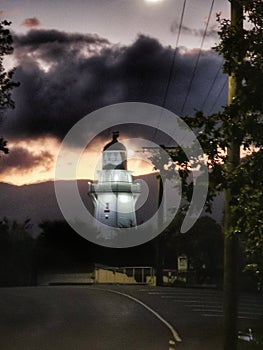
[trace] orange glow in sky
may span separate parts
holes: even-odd
[[[51,180],[54,178],[54,159],[56,155],[59,145],[58,141],[54,138],[47,137],[34,140],[21,141],[13,142],[8,142],[9,154],[0,158],[0,167],[7,170],[0,173],[0,181],[16,185],[21,185],[40,182]],[[32,164],[32,167],[25,168],[23,165],[24,159],[21,157],[17,163],[16,166],[6,168],[8,164],[9,164],[10,158],[17,148],[23,150],[33,157],[37,157],[41,158],[41,154],[44,152],[49,152],[53,157],[53,161],[51,157],[48,163],[44,162],[39,162]]]
[[[0,167],[3,169],[0,174],[0,182],[5,182],[19,186],[27,184],[49,181],[53,181],[55,177],[55,172],[56,160],[60,147],[60,143],[54,138],[47,137],[29,141],[8,142],[10,154],[6,156],[5,155],[0,158]],[[107,141],[96,140],[81,154],[76,173],[76,179],[86,179],[93,180],[97,178],[97,171],[101,169],[101,156],[104,145]],[[119,140],[124,143],[128,152],[128,168],[132,173],[132,175],[137,176],[153,172],[153,164],[148,160],[149,155],[138,152],[142,146],[139,141],[136,146],[129,140]],[[26,159],[21,158],[19,163],[14,167],[10,166],[10,158],[17,148],[27,153],[33,160],[27,168],[23,164],[24,162],[28,163]],[[72,160],[76,152],[81,153],[80,151],[69,147],[64,161],[65,167],[63,170],[63,180],[73,179],[68,176],[67,165],[70,167]],[[241,158],[251,154],[251,152],[241,150]],[[48,158],[40,158],[47,153]]]
[[[55,176],[55,170],[56,160],[60,146],[60,144],[55,138],[47,137],[29,141],[8,142],[10,154],[1,158],[0,159],[0,167],[7,170],[0,172],[0,182],[4,182],[20,186],[22,185],[54,180]],[[100,159],[105,142],[98,141],[92,143],[91,147],[87,148],[83,153],[79,161],[78,167],[76,170],[76,178],[81,179],[88,179],[92,180],[96,177],[96,173],[101,167]],[[132,174],[136,176],[152,172],[153,168],[152,164],[146,159],[142,159],[138,156],[132,150],[128,149],[128,170],[132,171]],[[23,166],[24,158],[18,160],[22,163],[12,167],[7,167],[11,159],[8,159],[17,148],[22,149],[35,159],[39,159],[44,152],[48,152],[52,157],[48,159],[48,162],[44,160],[33,163],[31,167],[26,168]],[[75,157],[75,150],[69,147],[65,162],[66,164],[70,164],[72,160],[72,157]],[[67,169],[65,168],[63,175],[63,179],[70,179],[67,175]]]
[[[21,185],[49,181],[53,181],[55,177],[55,171],[56,161],[60,147],[60,143],[55,138],[47,137],[29,141],[8,142],[8,146],[10,151],[9,155],[0,157],[0,168],[5,169],[0,172],[0,182],[4,182],[20,186]],[[97,171],[101,169],[101,158],[103,147],[109,141],[94,140],[82,154],[79,160],[76,172],[76,178],[93,180],[97,178]],[[153,165],[148,158],[149,154],[144,154],[140,151],[145,141],[138,139],[134,139],[136,143],[130,139],[119,141],[124,143],[128,152],[128,170],[132,172],[132,175],[137,176],[153,172]],[[71,165],[73,157],[76,157],[76,149],[69,147],[66,154],[66,159],[64,159],[65,169],[62,170],[63,179],[73,179],[67,175],[67,165]],[[15,166],[10,165],[10,159],[15,149],[23,150],[22,155],[26,152],[25,157],[27,158],[20,157]],[[241,157],[249,156],[254,149],[250,151],[243,151],[241,148]],[[48,156],[42,159],[41,157],[47,154]],[[26,167],[23,163],[30,164]],[[32,162],[28,161],[27,155]]]

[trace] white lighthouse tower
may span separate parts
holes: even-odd
[[[98,180],[91,185],[90,184],[89,193],[92,197],[95,209],[95,216],[98,221],[109,226],[123,228],[136,226],[135,204],[140,194],[140,184],[134,182],[133,184],[131,172],[127,170],[127,152],[125,146],[117,140],[120,132],[113,132],[113,139],[103,148],[102,163],[102,170],[98,170]]]

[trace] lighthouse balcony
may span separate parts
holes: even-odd
[[[141,187],[139,183],[121,182],[105,182],[101,183],[94,183],[90,185],[89,191],[90,193],[113,192],[120,193],[118,192],[135,193],[140,193],[141,191]]]

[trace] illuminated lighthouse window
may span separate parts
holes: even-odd
[[[115,167],[123,163],[123,157],[122,153],[124,153],[125,152],[115,151],[105,151],[103,155],[103,159],[104,167],[110,168],[114,169]],[[108,164],[108,167],[107,166]]]

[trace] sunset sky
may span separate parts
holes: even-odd
[[[13,55],[5,60],[6,67],[16,66],[15,80],[20,81],[21,85],[12,93],[17,108],[7,112],[4,120],[0,127],[0,136],[4,136],[8,141],[10,155],[0,157],[0,181],[19,185],[43,181],[54,178],[54,166],[60,144],[66,134],[76,122],[91,112],[109,105],[122,102],[145,102],[165,107],[180,116],[193,113],[193,110],[202,108],[207,113],[215,112],[226,103],[227,89],[226,82],[227,78],[220,70],[222,59],[210,48],[218,43],[216,13],[221,12],[223,17],[229,17],[229,0],[215,0],[205,38],[203,36],[212,2],[205,0],[186,1],[181,32],[175,57],[174,55],[184,0],[60,0],[2,0],[0,10],[1,18],[10,20],[15,50]],[[78,175],[81,178],[92,178],[102,148],[111,138],[111,129],[97,138],[87,149],[83,157]],[[126,138],[138,137],[148,139],[158,144],[167,142],[163,135],[154,133],[148,129],[128,128],[121,133],[120,141],[125,142]],[[132,157],[128,167],[136,174],[152,171],[151,164],[136,158],[134,152],[141,144],[136,145],[126,143]],[[174,63],[168,91],[167,86],[174,57]],[[197,61],[203,39],[203,52]]]

